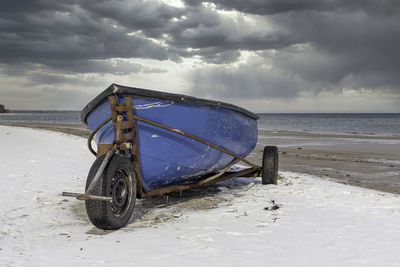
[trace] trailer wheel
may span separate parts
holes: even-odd
[[[263,154],[262,171],[262,184],[277,184],[278,172],[278,157],[279,159],[278,152],[278,148],[275,146],[266,146],[265,145]]]
[[[100,200],[85,200],[86,211],[91,222],[98,228],[106,230],[114,230],[125,226],[129,221],[134,209],[136,197],[137,185],[136,187],[137,181],[136,175],[133,169],[132,162],[125,156],[115,154],[111,159],[105,168],[98,181],[98,182],[90,193],[96,195],[112,197],[112,201]],[[104,155],[96,159],[91,168],[88,175],[86,185],[86,191],[94,178],[105,156]]]

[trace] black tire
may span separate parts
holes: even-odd
[[[279,159],[278,152],[278,148],[275,146],[265,146],[263,154],[262,171],[262,184],[277,184],[278,174],[278,163]]]
[[[90,193],[95,195],[112,197],[113,201],[99,200],[85,200],[86,211],[91,222],[98,228],[106,230],[115,230],[125,226],[129,221],[134,209],[137,190],[137,180],[132,163],[126,156],[115,154],[111,159],[105,168],[98,181]],[[94,178],[105,156],[105,154],[95,160],[89,172],[86,183],[86,191]]]

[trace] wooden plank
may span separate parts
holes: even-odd
[[[99,143],[98,145],[97,158],[100,157],[100,156],[105,154],[109,151],[113,149],[113,144],[111,143]]]
[[[117,105],[116,96],[114,95],[112,95],[108,97],[111,111],[111,114],[113,122],[116,122],[117,120],[117,118],[118,112],[116,112],[115,107]]]
[[[114,107],[115,111],[119,111],[119,112],[123,111],[125,112],[129,111],[129,107],[123,104],[119,104]]]

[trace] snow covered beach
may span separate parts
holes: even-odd
[[[181,199],[178,195],[172,195],[168,206],[162,198],[138,201],[135,220],[128,226],[118,231],[108,232],[98,230],[89,223],[85,214],[83,202],[61,196],[62,191],[82,192],[88,171],[94,159],[87,150],[85,139],[60,133],[5,126],[0,126],[1,164],[0,173],[2,188],[0,212],[0,265],[11,266],[69,266],[73,265],[86,266],[104,263],[109,265],[144,264],[152,266],[202,266],[207,265],[230,266],[350,266],[398,266],[400,241],[400,197],[393,194],[341,184],[309,175],[286,172],[281,173],[282,178],[278,186],[271,185],[263,186],[258,179],[237,179],[199,190],[185,193]]]
[[[258,143],[255,149],[246,159],[261,165],[264,145],[275,145],[279,147],[280,159],[279,167],[280,171],[284,171],[308,174],[315,176],[332,178],[340,182],[392,193],[400,194],[400,136],[390,136],[347,134],[298,132],[292,131],[268,131],[260,129]],[[32,122],[0,122],[0,125],[24,127],[61,132],[86,138],[89,136],[89,131],[83,124]]]

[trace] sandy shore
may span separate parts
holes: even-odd
[[[395,137],[348,135],[326,134],[318,134],[299,132],[273,131],[260,131],[258,144],[255,150],[247,157],[255,162],[261,162],[263,145],[275,145],[279,147],[280,164],[279,171],[287,171],[310,174],[321,177],[329,177],[343,183],[400,194],[400,137]]]
[[[393,193],[400,194],[400,137],[394,137],[327,134],[317,134],[301,132],[275,131],[268,131],[260,130],[258,143],[256,149],[247,157],[254,162],[261,164],[263,146],[268,145],[275,145],[279,147],[280,164],[278,170],[309,174],[321,177],[332,178],[340,182],[349,184]],[[87,138],[89,130],[81,124],[59,124],[10,122],[0,124],[12,126],[17,126],[56,131]]]

